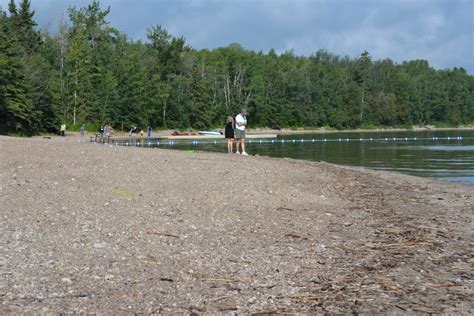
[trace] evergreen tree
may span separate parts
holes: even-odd
[[[355,77],[356,82],[360,85],[362,92],[361,91],[360,112],[360,117],[359,121],[362,125],[363,121],[363,117],[365,108],[367,107],[366,102],[368,91],[370,75],[371,62],[371,58],[368,52],[364,51],[361,55],[357,62]]]
[[[20,46],[16,38],[12,36],[13,32],[12,20],[7,17],[5,12],[0,12],[0,133],[7,133],[18,132],[27,134],[31,134],[37,132],[35,126],[31,124],[35,117],[31,101],[28,96],[22,60],[19,54],[20,50]],[[14,9],[14,3],[10,2],[10,8]]]

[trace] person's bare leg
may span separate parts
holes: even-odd
[[[246,156],[248,155],[245,150],[245,138],[242,138],[241,146],[242,148],[242,153],[241,153],[242,155]]]

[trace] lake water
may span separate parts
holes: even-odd
[[[443,179],[450,181],[474,184],[474,131],[429,131],[417,132],[408,131],[404,132],[377,132],[294,135],[280,136],[276,139],[247,140],[247,152],[252,155],[293,158],[314,161],[324,161],[342,165],[361,166],[373,169],[404,173],[413,175]],[[189,141],[175,142],[171,145],[167,145],[167,141],[161,141],[159,147],[186,150],[199,150],[219,152],[227,152],[225,141],[218,141],[195,142]],[[145,147],[156,146],[156,140],[152,140],[151,145],[145,143]]]

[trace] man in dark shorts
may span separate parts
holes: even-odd
[[[248,155],[245,150],[245,146],[246,128],[247,124],[246,113],[247,115],[246,109],[242,108],[239,114],[236,116],[235,121],[235,138],[238,139],[237,146],[237,152],[235,153],[239,154],[239,145],[241,149],[241,154],[246,156]]]

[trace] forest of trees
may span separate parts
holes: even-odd
[[[49,34],[38,29],[29,0],[10,1],[8,8],[0,9],[0,134],[18,134],[31,135],[43,132],[56,132],[62,122],[75,129],[82,124],[95,130],[98,125],[109,123],[116,128],[131,126],[176,129],[204,129],[223,126],[226,116],[235,114],[241,106],[247,108],[251,127],[291,128],[308,127],[354,128],[372,126],[403,126],[437,124],[472,124],[474,120],[474,77],[461,68],[435,70],[424,60],[407,61],[399,65],[388,59],[373,61],[366,50],[358,58],[340,57],[321,49],[310,56],[297,56],[290,51],[278,55],[272,48],[268,53],[249,51],[237,44],[211,50],[196,50],[189,46],[183,37],[175,37],[160,25],[149,27],[147,41],[133,41],[125,34],[109,25],[107,18],[110,8],[103,9],[97,0],[83,8],[69,7],[67,22],[60,23],[56,34]]]

